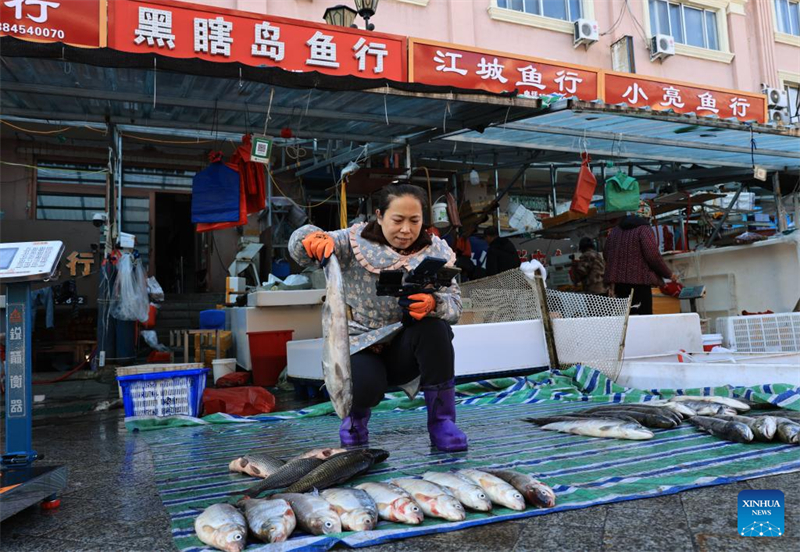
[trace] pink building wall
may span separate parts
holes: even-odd
[[[429,0],[425,6],[425,0],[381,0],[373,21],[379,31],[555,60],[612,70],[610,45],[625,35],[633,37],[636,73],[645,75],[760,93],[763,83],[777,88],[790,81],[782,80],[781,75],[794,74],[800,82],[800,38],[792,45],[775,40],[774,0],[692,0],[693,5],[717,10],[723,15],[727,32],[728,52],[734,55],[729,62],[710,59],[716,53],[710,50],[704,59],[679,54],[663,61],[651,61],[642,30],[634,22],[634,16],[645,31],[649,31],[649,18],[646,14],[646,0],[630,0],[631,13],[626,13],[620,25],[586,50],[582,47],[574,48],[571,35],[558,31],[495,19],[490,16],[490,8],[496,5],[496,0]],[[194,0],[195,3],[318,22],[322,22],[325,9],[339,3],[354,5],[347,0]],[[611,28],[623,7],[623,0],[584,0],[584,11],[591,10],[601,32]],[[363,27],[363,20],[357,17],[357,23]]]

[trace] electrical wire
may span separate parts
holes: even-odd
[[[320,206],[328,202],[332,198],[336,195],[336,192],[332,193],[325,199],[318,203],[309,205],[302,205],[298,203],[289,196],[281,189],[276,180],[273,174],[269,168],[267,169],[272,180],[272,184],[275,186],[282,196],[290,200],[296,205],[301,208],[306,209],[312,209],[316,207]],[[302,181],[302,178],[297,180]]]
[[[629,0],[625,0],[625,6],[627,10],[634,22],[641,37],[644,41],[649,47],[649,41],[646,35],[646,31],[630,7]]]
[[[626,8],[624,4],[621,7],[620,11],[616,20],[608,30],[604,32],[600,33],[600,36],[605,36],[611,33],[618,28],[622,21],[626,12]]]
[[[25,128],[17,126],[5,120],[0,120],[4,124],[8,126],[17,130],[31,134],[46,135],[50,135],[59,134],[69,130],[73,128],[72,126],[66,127],[60,129],[48,131],[39,131]]]
[[[120,133],[123,137],[141,141],[162,144],[187,145],[205,143],[209,143],[217,141],[212,139],[208,139],[200,140],[199,138],[195,140],[164,140],[151,138],[147,138],[130,134],[124,133]]]
[[[37,166],[0,160],[0,164],[40,170],[69,173],[85,173],[89,174],[108,173],[108,169],[95,170],[69,169],[54,168],[41,166]]]

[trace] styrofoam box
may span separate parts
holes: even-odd
[[[259,291],[248,294],[248,307],[294,306],[311,305],[321,304],[327,290],[321,289],[313,289],[309,290],[291,290]]]
[[[455,351],[455,377],[518,370],[539,367],[546,367],[549,363],[541,321],[520,321],[488,324],[453,326],[454,337],[453,344]],[[323,379],[321,362],[322,358],[322,339],[291,341],[287,344],[288,377],[318,381]]]
[[[800,352],[800,313],[781,313],[777,314],[719,317],[716,322],[716,331],[723,335],[723,342],[726,347],[741,352]]]

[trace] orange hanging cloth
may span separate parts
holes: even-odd
[[[589,166],[591,159],[588,153],[582,153],[582,165],[579,174],[576,187],[569,210],[584,214],[588,214],[592,199],[596,188],[597,182]]]
[[[265,182],[265,168],[262,163],[252,162],[250,153],[252,149],[251,134],[245,134],[242,138],[242,144],[239,146],[231,157],[230,162],[238,167],[244,187],[246,202],[246,213],[251,214],[259,212],[264,209],[266,205]]]

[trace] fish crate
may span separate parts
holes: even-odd
[[[116,367],[116,376],[127,376],[147,373],[164,372],[172,372],[176,371],[203,368],[203,363],[173,363],[151,364],[138,365],[126,367]],[[118,381],[119,398],[123,399],[122,386]]]
[[[762,353],[800,352],[800,313],[781,313],[775,314],[719,317],[716,322],[717,333],[722,334],[724,346],[737,352]]]
[[[195,369],[135,374],[116,377],[123,391],[123,401],[126,417],[137,416],[153,416],[160,417],[178,415],[199,416],[201,401],[209,368],[197,368]]]

